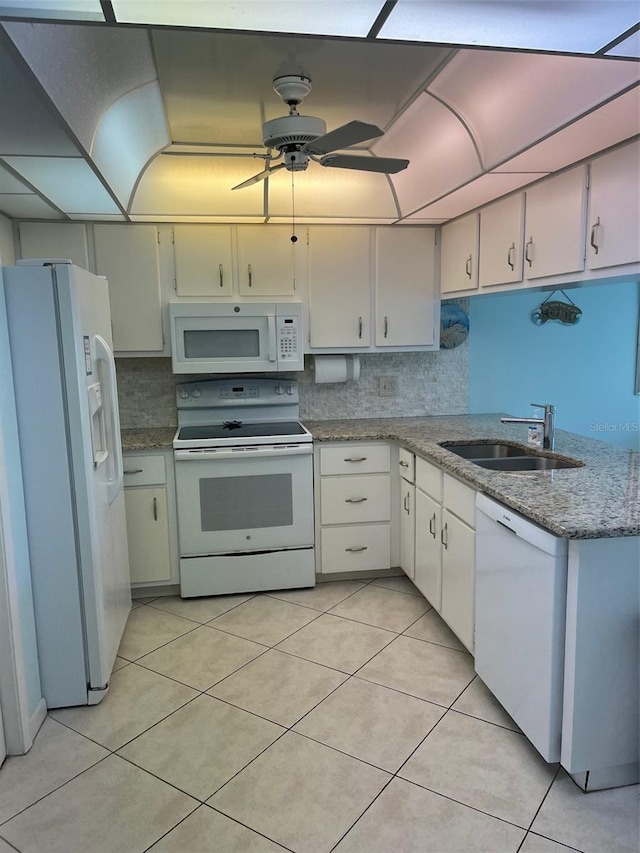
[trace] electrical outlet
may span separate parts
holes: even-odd
[[[378,382],[378,395],[382,397],[393,397],[398,395],[398,381],[397,377],[379,377]]]

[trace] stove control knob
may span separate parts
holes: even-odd
[[[294,394],[294,390],[292,385],[288,385],[286,388],[286,394],[291,396]]]
[[[282,385],[276,385],[274,389],[276,395],[281,395],[284,393],[284,389]]]
[[[191,395],[192,397],[198,399],[201,395],[201,390],[197,387],[196,387],[192,390]]]
[[[189,395],[189,393],[187,389],[186,388],[182,388],[180,392],[180,398],[184,400],[188,399]]]

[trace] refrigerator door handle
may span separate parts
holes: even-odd
[[[107,389],[107,398],[106,402],[110,424],[109,434],[114,447],[110,448],[114,462],[113,476],[107,480],[107,494],[109,505],[113,502],[123,487],[123,465],[122,450],[119,439],[119,414],[117,392],[116,369],[113,352],[105,340],[99,335],[95,335],[96,351],[96,358],[105,364],[106,369],[105,374]]]

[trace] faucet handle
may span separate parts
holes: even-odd
[[[540,404],[531,402],[530,405],[536,408],[540,408],[550,412],[553,413],[555,412],[555,405],[553,404]]]

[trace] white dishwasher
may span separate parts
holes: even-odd
[[[478,493],[476,504],[475,670],[547,762],[560,761],[566,608],[568,540],[557,537],[506,507]]]

